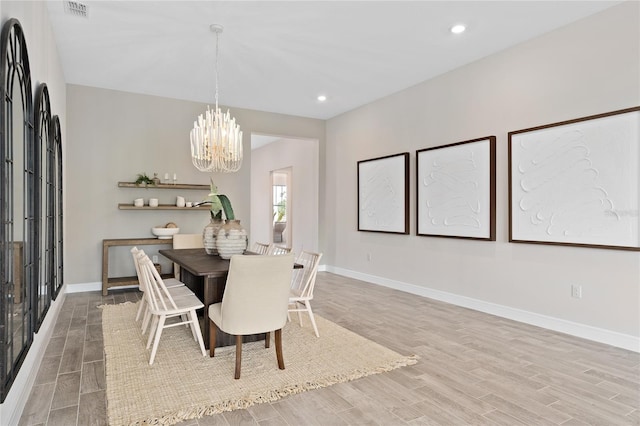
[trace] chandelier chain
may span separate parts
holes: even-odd
[[[215,103],[216,111],[218,108],[218,63],[219,41],[219,32],[216,32],[216,38],[215,59]]]

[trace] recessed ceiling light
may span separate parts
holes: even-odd
[[[323,102],[327,100],[327,96],[325,95],[319,95],[317,98],[318,101]]]
[[[461,24],[458,24],[451,27],[451,32],[455,34],[459,34],[464,32],[466,29],[466,27],[465,26]]]

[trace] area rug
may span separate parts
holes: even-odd
[[[316,315],[320,338],[316,338],[307,317],[300,328],[296,318],[283,328],[283,352],[286,369],[281,371],[277,367],[274,342],[269,349],[264,349],[264,341],[243,344],[242,372],[239,380],[234,379],[235,347],[217,348],[215,358],[203,357],[188,328],[180,326],[164,329],[153,366],[148,364],[150,351],[145,349],[146,337],[141,334],[140,323],[134,320],[138,304],[103,305],[102,321],[106,362],[107,404],[108,421],[111,426],[151,424],[170,425],[185,420],[248,407],[255,404],[275,401],[286,396],[392,370],[407,365],[415,364],[417,357],[401,355]]]

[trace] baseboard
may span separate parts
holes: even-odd
[[[66,292],[69,293],[90,292],[93,291],[102,291],[102,282],[91,282],[89,283],[83,283],[67,285],[67,289]]]
[[[25,359],[11,388],[5,400],[0,406],[0,425],[18,425],[22,413],[30,395],[31,390],[35,382],[41,362],[43,358],[50,339],[60,311],[66,297],[66,283],[61,289],[57,298],[52,303],[38,332],[34,335],[34,340],[26,355]]]
[[[325,271],[387,287],[471,309],[528,324],[617,347],[636,352],[640,352],[640,338],[638,337],[548,316],[476,299],[406,283],[399,281],[362,273],[342,268],[324,265]]]

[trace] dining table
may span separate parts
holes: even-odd
[[[208,255],[203,247],[194,249],[164,249],[157,251],[163,256],[180,266],[180,280],[204,303],[203,316],[204,321],[201,321],[204,343],[206,348],[210,348],[210,321],[208,317],[209,305],[221,302],[224,294],[227,276],[229,270],[230,260],[223,259],[218,255]],[[235,345],[235,337],[219,330],[216,333],[215,347]],[[261,340],[265,339],[265,333],[253,335],[244,336],[244,342]],[[301,264],[295,263],[294,269],[303,268]],[[246,250],[245,255],[258,255]]]

